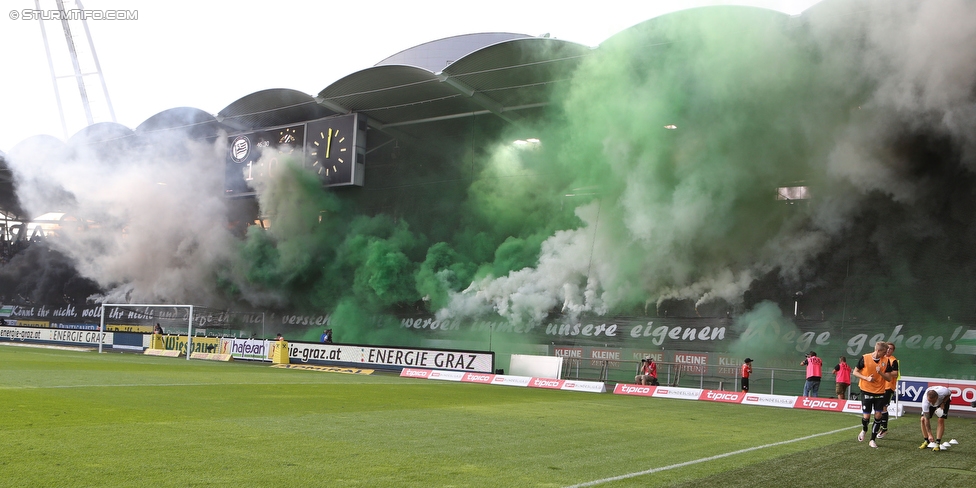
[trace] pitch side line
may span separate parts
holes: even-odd
[[[687,466],[710,461],[767,448],[793,443],[833,434],[856,428],[861,428],[860,424],[827,432],[815,434],[799,438],[762,445],[699,459],[633,473],[572,485],[565,488],[577,488],[588,487],[610,482],[622,480]]]

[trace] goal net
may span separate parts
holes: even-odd
[[[239,312],[217,309],[194,305],[130,304],[105,303],[101,305],[101,332],[119,332],[152,335],[158,326],[163,332],[150,341],[161,340],[164,345],[163,349],[185,351],[188,359],[193,352],[218,352],[221,338],[265,337],[265,314],[258,312]],[[99,351],[102,351],[105,334],[99,345]],[[153,347],[159,343],[149,342]]]

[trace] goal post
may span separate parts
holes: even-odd
[[[125,303],[123,304],[103,303],[100,310],[99,345],[98,352],[102,353],[105,339],[106,325],[106,308],[126,310],[131,314],[142,320],[150,319],[151,320],[158,319],[159,315],[154,312],[159,309],[172,310],[187,309],[186,320],[187,336],[186,359],[189,361],[192,349],[194,310],[194,305],[173,305],[151,304],[139,304]],[[171,316],[168,320],[173,320]]]

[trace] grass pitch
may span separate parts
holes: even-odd
[[[0,486],[529,486],[552,487],[579,486],[797,486],[874,485],[880,478],[892,485],[976,486],[976,426],[972,420],[949,416],[946,438],[957,438],[961,444],[941,453],[917,450],[921,440],[915,415],[892,421],[890,434],[876,451],[855,440],[860,417],[835,413],[407,379],[385,374],[371,376],[281,369],[245,362],[224,363],[112,353],[80,352],[0,346]]]

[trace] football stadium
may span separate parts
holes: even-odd
[[[542,35],[485,31],[437,39],[403,50],[310,93],[283,87],[242,94],[216,114],[183,105],[157,113],[134,128],[112,122],[93,123],[64,140],[40,133],[0,152],[0,405],[9,420],[0,432],[0,486],[202,485],[327,486],[764,486],[774,483],[813,486],[877,482],[973,486],[976,394],[976,5],[967,0],[823,0],[797,16],[746,6],[711,6],[678,11],[640,22],[593,47]],[[858,442],[862,395],[857,382],[836,396],[834,367],[842,357],[854,368],[880,341],[894,344],[899,364],[889,426],[871,469],[859,466],[869,442]],[[940,452],[920,448],[918,415],[927,387],[948,386],[952,404]],[[822,359],[822,387],[807,396],[810,357]],[[649,358],[657,364],[655,385],[636,384],[638,369]],[[746,357],[753,369],[746,389],[741,374]]]

